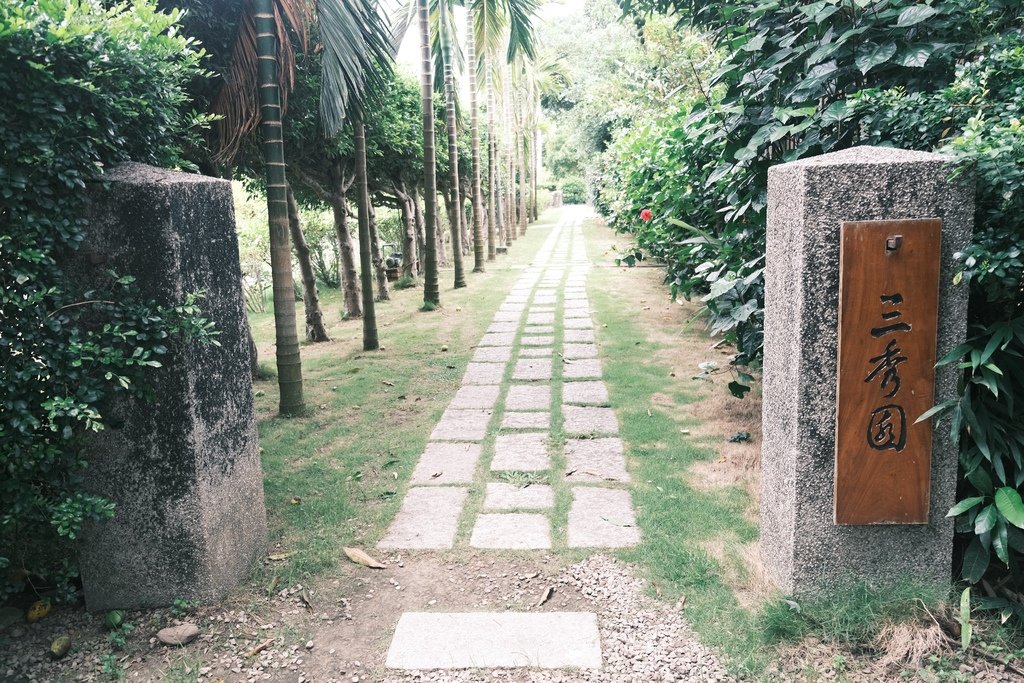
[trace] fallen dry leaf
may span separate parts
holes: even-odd
[[[364,551],[357,548],[343,547],[343,551],[352,562],[371,568],[382,569],[386,567]]]
[[[390,387],[394,387],[395,385],[393,382],[385,380],[382,380],[382,384],[383,384]]]
[[[312,612],[313,608],[309,594],[306,588],[303,587],[300,594],[300,598],[302,602],[308,611]]]
[[[545,590],[537,604],[537,608],[543,606],[546,602],[550,600],[554,592],[554,587],[550,586],[545,589]]]
[[[246,657],[251,657],[257,654],[271,645],[276,641],[273,637],[262,642],[255,646],[246,653]]]
[[[287,559],[295,554],[293,550],[288,552],[278,553],[273,553],[268,555],[268,559],[272,561],[282,561]]]

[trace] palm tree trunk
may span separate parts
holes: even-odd
[[[471,195],[473,224],[474,272],[484,272],[484,246],[482,189],[481,178],[481,162],[477,97],[477,77],[478,57],[476,50],[474,32],[474,15],[471,5],[467,10],[467,36],[468,68],[470,111],[471,115],[472,191]]]
[[[525,235],[528,221],[527,205],[528,189],[527,171],[525,158],[526,154],[525,149],[527,142],[525,131],[517,138],[517,159],[519,171],[519,209],[518,213],[519,223],[519,236]]]
[[[496,147],[494,117],[494,102],[493,81],[489,57],[486,57],[486,82],[488,109],[488,196],[488,242],[487,259],[493,262],[496,258],[496,251],[497,229],[496,195],[498,188],[496,180]]]
[[[438,265],[441,267],[446,267],[448,262],[440,212],[436,212],[435,216],[434,233],[435,233]],[[446,207],[450,211],[450,201],[447,194],[441,193],[445,201]]]
[[[369,221],[369,200],[366,165],[365,133],[361,113],[353,120],[354,138],[354,150],[356,170],[356,187],[358,216],[363,313],[363,351],[378,350],[379,344],[375,315],[375,306],[372,285],[373,275],[372,271],[371,244]]]
[[[451,10],[449,0],[441,0],[441,20],[439,24],[441,39],[446,109],[446,123],[448,143],[451,204],[449,215],[450,219],[451,247],[454,270],[454,288],[461,288],[466,286],[463,263],[461,202],[460,197],[461,192],[458,161],[457,130],[454,75],[452,61],[451,37],[447,35],[448,22],[445,18]]]
[[[540,165],[540,132],[535,121],[532,128],[531,163],[531,188],[532,220],[536,221],[539,217],[538,192],[538,185]]]
[[[357,319],[363,315],[360,300],[360,289],[355,262],[355,251],[348,225],[348,206],[345,195],[353,181],[344,177],[340,162],[335,162],[331,170],[331,185],[328,189],[327,199],[332,208],[335,232],[340,247],[341,271],[341,285],[343,292],[343,318],[348,319]]]
[[[436,204],[437,198],[433,100],[433,67],[430,42],[428,0],[416,0],[419,26],[421,37],[421,67],[422,71],[421,92],[423,119],[424,176],[424,204],[425,222],[427,227],[425,239],[425,253],[424,304],[436,306],[440,304],[436,242],[434,227],[437,215]]]
[[[412,196],[412,201],[416,234],[417,247],[420,255],[418,261],[418,270],[419,274],[425,276],[426,240],[426,232],[424,214],[420,201],[419,191],[415,190]]]
[[[282,415],[298,415],[304,412],[303,384],[298,336],[296,326],[295,299],[289,238],[286,174],[281,119],[281,103],[278,83],[277,38],[273,0],[254,0],[258,68],[258,76],[264,161],[266,174],[271,264],[272,271],[278,378],[280,396],[279,410]]]
[[[368,205],[369,230],[371,254],[377,281],[377,292],[376,301],[389,301],[390,297],[386,266],[379,237],[374,207],[371,200]]]
[[[293,192],[289,184],[286,191],[290,233],[303,281],[303,295],[305,312],[306,338],[308,342],[322,342],[331,341],[324,326],[322,310],[320,306],[315,276],[310,256],[310,251],[303,234],[301,226],[299,208]]]
[[[415,279],[418,271],[418,265],[416,239],[415,212],[413,201],[407,193],[395,188],[395,194],[399,201],[399,209],[401,213],[404,228],[402,238],[402,257],[401,276]]]

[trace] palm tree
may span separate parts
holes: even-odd
[[[458,163],[457,131],[454,73],[454,51],[453,46],[454,38],[452,5],[450,0],[439,0],[437,16],[437,33],[441,47],[440,56],[443,66],[443,83],[446,105],[446,120],[449,160],[451,203],[451,208],[449,217],[452,241],[452,253],[454,269],[454,288],[466,287],[463,262],[461,231],[463,211]]]
[[[356,182],[360,251],[360,264],[363,302],[363,351],[377,350],[379,346],[375,317],[375,305],[373,295],[373,280],[371,250],[369,194],[367,176],[365,130],[362,118],[362,112],[358,112],[353,122],[354,134],[354,151],[357,181]]]
[[[484,272],[484,243],[482,213],[481,163],[477,98],[477,73],[479,66],[475,46],[475,37],[474,12],[471,5],[467,9],[467,22],[468,80],[471,118],[472,191],[471,193],[473,229],[474,263],[474,272]]]
[[[434,226],[436,222],[437,198],[433,100],[433,65],[431,55],[430,26],[429,21],[428,0],[415,0],[421,39],[421,93],[423,112],[424,190],[424,217],[426,226],[424,264],[424,306],[436,306],[440,304],[437,258],[437,247]]]
[[[287,183],[281,121],[288,90],[294,82],[294,58],[288,29],[298,34],[300,45],[304,48],[312,16],[305,0],[253,0],[243,12],[232,52],[231,73],[214,104],[214,111],[222,115],[219,127],[222,160],[231,160],[241,143],[257,126],[261,127],[267,190],[279,392],[279,408],[281,415],[301,415],[305,409],[296,320],[288,218]],[[387,53],[388,31],[372,0],[350,0],[346,2],[317,1],[315,6],[323,49],[324,86],[321,96],[321,115],[327,136],[336,135],[348,106],[362,96],[366,83]]]

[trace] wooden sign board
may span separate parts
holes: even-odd
[[[841,227],[839,340],[835,482],[835,524],[923,524],[928,522],[932,441],[931,421],[914,422],[933,405],[940,259],[941,219],[915,219],[907,220],[844,222]]]

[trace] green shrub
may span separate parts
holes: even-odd
[[[142,0],[108,9],[97,0],[0,3],[0,91],[0,216],[0,359],[0,558],[0,568],[11,565],[12,584],[0,581],[0,597],[30,574],[51,574],[65,562],[84,521],[114,515],[112,503],[82,491],[83,436],[103,428],[104,408],[113,395],[126,392],[146,395],[146,379],[177,334],[210,338],[212,331],[200,316],[194,295],[175,308],[159,307],[135,297],[132,276],[112,273],[102,288],[80,292],[67,281],[58,263],[61,254],[76,249],[86,236],[84,187],[107,167],[128,159],[163,165],[178,165],[188,132],[203,120],[190,112],[182,84],[202,73],[197,66],[202,55],[191,41],[173,32],[178,14],[157,12],[154,2]]]
[[[585,204],[587,199],[586,187],[582,181],[577,179],[572,179],[562,182],[563,200],[565,204]]]
[[[1024,38],[1017,4],[1002,0],[980,3],[957,0],[921,4],[915,0],[823,0],[812,3],[710,3],[699,0],[621,0],[626,12],[678,12],[680,19],[708,30],[723,62],[700,99],[619,133],[591,176],[593,202],[615,228],[634,234],[640,247],[666,264],[666,280],[674,295],[699,296],[706,306],[710,329],[735,345],[733,393],[744,394],[762,357],[763,283],[760,260],[764,254],[767,171],[771,165],[863,144],[879,144],[952,154],[959,169],[973,168],[978,180],[975,242],[961,255],[961,278],[970,282],[970,340],[945,362],[961,364],[961,399],[948,405],[954,438],[960,437],[962,470],[957,525],[966,546],[962,576],[976,582],[990,566],[991,552],[1018,577],[1024,544],[1024,508],[1019,495],[1024,483],[1024,390],[1018,369],[1024,352],[1024,131],[1021,126],[1024,103]],[[640,220],[643,208],[653,212],[651,221]]]

